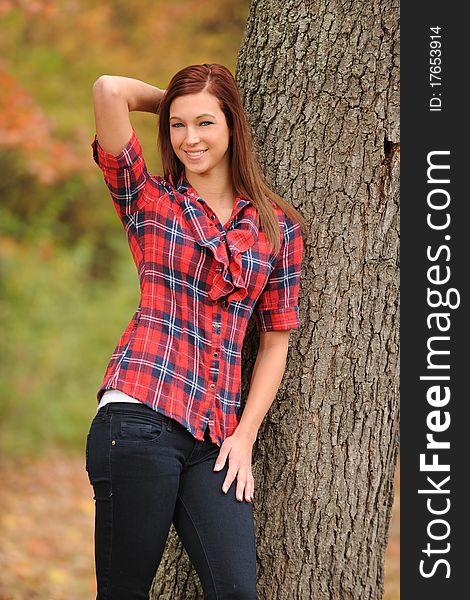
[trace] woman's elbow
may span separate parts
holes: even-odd
[[[259,341],[260,339],[259,345],[260,349],[265,350],[269,350],[274,348],[278,348],[282,351],[287,351],[289,343],[290,333],[290,330],[277,331],[260,331]]]
[[[115,97],[119,94],[119,90],[115,76],[105,75],[100,75],[95,81],[92,88],[93,97],[96,101],[104,97],[114,96]]]

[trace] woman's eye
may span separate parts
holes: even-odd
[[[208,121],[204,121],[199,124],[203,125],[205,123],[209,124],[213,124],[212,122]],[[183,125],[180,123],[175,123],[171,125],[173,126],[171,127],[177,127],[179,125]]]

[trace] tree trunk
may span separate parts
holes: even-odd
[[[393,478],[398,449],[399,221],[399,79],[399,5],[397,0],[334,1],[252,0],[250,15],[238,57],[237,79],[254,135],[259,158],[274,189],[303,213],[311,227],[306,238],[300,302],[301,329],[292,332],[287,368],[276,398],[258,434],[253,453],[254,504],[258,552],[258,593],[261,600],[378,600],[383,596],[384,561],[393,496]],[[199,581],[173,529],[158,574],[155,599],[186,600],[203,599]],[[253,326],[248,329],[245,347],[243,394],[245,399],[258,340]]]

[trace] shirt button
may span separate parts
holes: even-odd
[[[218,352],[213,352],[213,356],[216,357],[218,356]]]
[[[216,271],[218,273],[222,272],[222,266],[217,266]]]
[[[211,215],[210,217],[213,221],[215,219],[215,215]]]
[[[210,384],[210,388],[213,389],[215,388],[215,384],[211,383],[213,384]]]

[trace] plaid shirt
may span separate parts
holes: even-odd
[[[208,424],[212,440],[219,445],[236,430],[241,414],[241,353],[248,321],[254,311],[258,331],[288,330],[299,327],[298,298],[303,242],[300,224],[291,219],[273,202],[280,224],[281,250],[277,256],[271,253],[267,237],[259,226],[258,212],[250,200],[238,196],[228,223],[221,224],[216,215],[182,175],[176,185],[171,176],[168,181],[157,175],[149,175],[138,138],[134,130],[127,146],[116,156],[101,149],[96,134],[92,142],[93,158],[102,171],[116,210],[125,229],[132,256],[138,271],[141,294],[138,307],[121,336],[109,362],[97,397],[99,401],[106,389],[118,389],[179,422],[198,440],[202,440]]]

